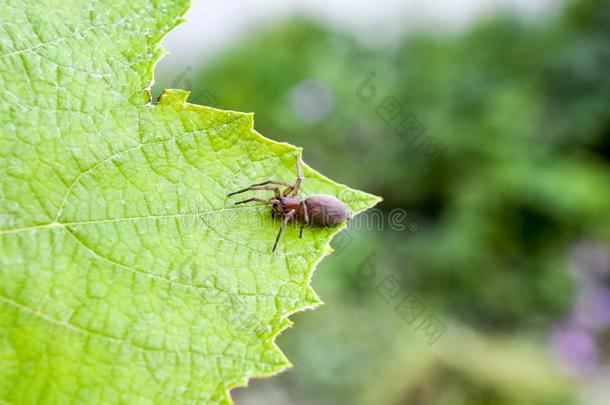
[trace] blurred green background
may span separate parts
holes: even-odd
[[[292,317],[296,324],[277,340],[295,367],[277,377],[251,382],[251,388],[234,390],[236,404],[610,404],[610,3],[594,0],[560,3],[548,18],[528,20],[511,13],[498,13],[479,19],[468,30],[450,35],[413,31],[386,47],[369,47],[334,26],[298,17],[265,25],[195,66],[162,73],[154,89],[173,87],[192,89],[191,102],[256,113],[254,126],[265,136],[304,147],[304,161],[334,180],[384,197],[379,209],[353,225],[334,242],[337,252],[321,263],[312,284],[327,305]],[[400,227],[389,225],[390,215],[401,216],[406,211]],[[435,319],[444,333],[429,329],[429,319]]]

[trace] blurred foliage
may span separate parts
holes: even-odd
[[[396,357],[387,367],[386,378],[379,384],[369,389],[362,400],[355,400],[354,403],[379,403],[378,398],[386,398],[388,403],[399,404],[430,404],[441,405],[494,404],[498,405],[519,404],[575,404],[575,397],[566,386],[566,380],[560,377],[553,371],[552,366],[535,347],[519,338],[482,337],[460,329],[458,325],[452,325],[450,338],[444,341],[451,344],[439,343],[438,354],[432,355],[413,344],[408,347],[402,346],[395,349]],[[412,349],[419,349],[419,355],[412,355]],[[454,342],[462,342],[458,346]]]
[[[464,34],[452,37],[422,33],[409,35],[394,45],[372,49],[363,47],[351,37],[307,21],[295,20],[252,35],[205,66],[192,80],[192,102],[211,103],[222,108],[256,112],[255,125],[266,136],[304,146],[304,160],[329,176],[384,197],[381,208],[387,213],[396,208],[407,209],[406,231],[352,232],[354,243],[324,261],[313,282],[318,292],[331,305],[315,313],[296,316],[302,333],[291,332],[279,341],[299,367],[278,381],[297,390],[316,386],[315,404],[343,397],[349,403],[573,403],[558,401],[556,389],[533,391],[527,399],[511,397],[502,384],[514,384],[510,390],[526,389],[526,380],[484,379],[486,367],[463,368],[447,363],[454,354],[446,354],[423,368],[390,371],[396,347],[412,350],[413,337],[390,345],[387,338],[405,326],[376,292],[376,282],[358,276],[358,269],[371,253],[379,274],[395,274],[407,290],[416,292],[430,309],[484,332],[525,332],[539,339],[550,324],[565,314],[572,299],[573,281],[566,271],[568,248],[583,237],[610,242],[610,6],[605,0],[570,2],[561,14],[536,24],[508,15],[489,17]],[[400,119],[387,124],[378,113],[378,108],[390,95],[426,129],[424,133],[406,140],[394,131]],[[371,379],[396,381],[396,375],[413,375],[412,380],[400,382],[399,398],[367,397]],[[437,139],[445,152],[437,156],[420,143]],[[446,402],[437,396],[457,385],[461,393],[449,396],[457,400]],[[376,91],[373,101],[362,96],[368,77]],[[319,345],[327,349],[316,358],[311,347]],[[487,347],[484,357],[491,360],[498,353]],[[303,109],[316,111],[313,118],[303,114]]]

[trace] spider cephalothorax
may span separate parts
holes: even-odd
[[[272,205],[271,216],[282,218],[282,223],[272,250],[274,252],[288,221],[295,220],[300,222],[300,238],[306,224],[312,224],[326,227],[335,225],[351,218],[351,214],[343,202],[332,196],[324,194],[313,195],[302,200],[297,196],[303,179],[299,158],[297,156],[296,161],[297,178],[294,184],[279,180],[268,180],[250,186],[246,188],[229,194],[230,196],[252,190],[268,190],[274,192],[274,197],[270,199],[252,198],[234,203],[241,204],[254,201]],[[279,186],[287,187],[280,193]]]

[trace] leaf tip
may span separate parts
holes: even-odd
[[[163,106],[180,105],[185,104],[190,94],[190,91],[178,89],[164,89],[161,94],[157,100],[157,104]]]

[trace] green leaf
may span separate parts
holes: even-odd
[[[288,315],[321,303],[308,283],[315,266],[329,250],[328,242],[339,229],[306,229],[303,239],[298,239],[298,229],[288,228],[275,255],[270,250],[279,226],[265,206],[234,206],[227,193],[270,177],[294,179],[294,161],[301,149],[266,139],[253,130],[253,115],[187,104],[187,91],[167,90],[156,105],[148,102],[154,62],[162,56],[161,37],[179,23],[188,5],[186,1],[142,1],[10,0],[0,2],[0,167],[2,177],[0,217],[0,403],[53,403],[82,402],[105,403],[230,402],[228,390],[254,376],[268,376],[289,366],[273,339],[289,324]],[[355,214],[375,204],[379,198],[338,185],[305,166],[304,194],[325,193],[340,196]]]

